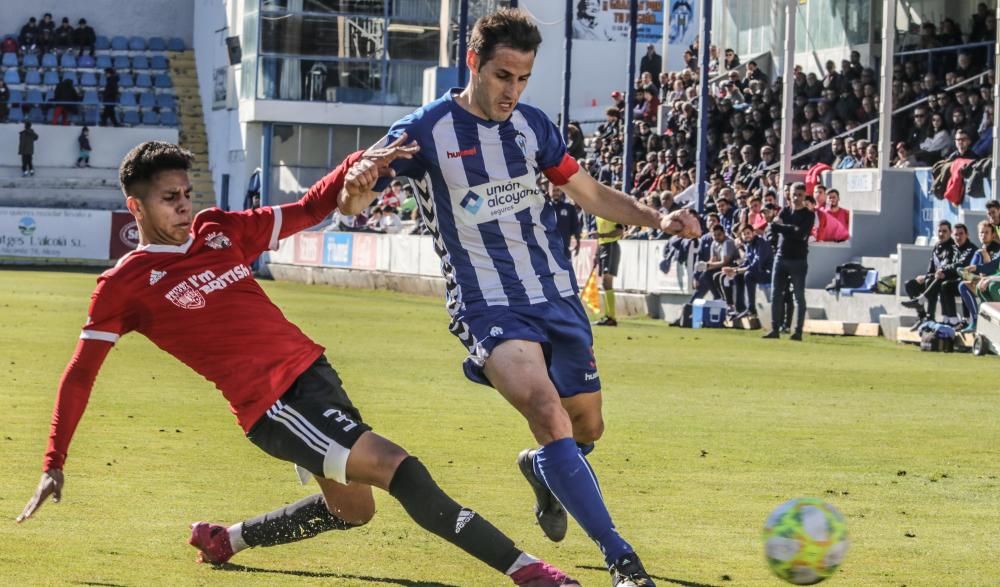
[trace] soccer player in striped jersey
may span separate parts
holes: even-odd
[[[317,224],[334,210],[345,184],[356,192],[375,182],[392,161],[413,156],[419,148],[400,139],[393,144],[353,155],[315,185],[297,203],[232,213],[213,208],[192,216],[190,170],[193,155],[175,145],[152,141],[139,145],[128,154],[120,167],[120,183],[139,230],[140,246],[100,276],[76,350],[60,382],[42,476],[35,493],[16,521],[22,522],[34,514],[49,496],[58,502],[64,483],[63,469],[72,436],[82,416],[99,369],[119,337],[135,330],[215,384],[226,398],[249,440],[272,456],[294,463],[316,478],[322,493],[228,529],[205,523],[194,524],[191,542],[208,562],[222,563],[242,548],[281,544],[310,537],[321,531],[362,526],[374,516],[373,485],[390,493],[419,525],[508,576],[518,585],[537,587],[578,586],[565,573],[519,550],[511,540],[476,513],[459,505],[439,488],[425,467],[402,448],[372,431],[351,401],[322,349],[283,316],[254,279],[249,266],[264,250],[277,248],[278,240]],[[268,349],[248,356],[246,348]]]
[[[450,329],[468,349],[463,372],[474,382],[492,386],[525,417],[540,448],[521,452],[517,462],[536,494],[536,518],[549,539],[561,540],[566,533],[567,510],[599,546],[616,587],[648,587],[654,585],[632,548],[616,530],[586,456],[603,432],[601,385],[593,352],[590,324],[578,298],[576,280],[557,233],[554,210],[535,186],[540,172],[589,212],[619,224],[648,226],[692,238],[699,233],[690,211],[677,211],[666,217],[623,193],[599,184],[568,155],[562,136],[542,111],[518,101],[529,80],[541,35],[523,11],[504,9],[479,19],[474,27],[465,58],[472,78],[466,88],[456,88],[393,124],[383,145],[406,133],[422,147],[413,158],[392,164],[398,175],[414,179],[425,225],[431,230],[446,282]],[[344,196],[354,198],[354,207],[343,207],[346,214],[358,213],[388,184],[385,179],[373,184],[366,198],[348,186]]]

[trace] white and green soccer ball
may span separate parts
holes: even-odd
[[[819,499],[811,498],[796,498],[782,504],[768,516],[763,533],[766,559],[771,569],[779,578],[796,585],[811,585],[819,583],[833,575],[842,562],[849,546],[845,518],[835,507]]]

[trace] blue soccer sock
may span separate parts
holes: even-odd
[[[600,491],[596,477],[577,445],[570,437],[551,442],[537,450],[533,462],[535,475],[544,482],[568,512],[600,547],[608,566],[624,555],[633,552],[633,548],[621,537],[615,528]]]

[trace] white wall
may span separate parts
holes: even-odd
[[[51,12],[58,27],[63,16],[68,17],[74,26],[80,18],[86,18],[97,34],[110,37],[118,35],[127,36],[136,35],[145,37],[160,36],[165,38],[178,37],[184,40],[187,45],[191,46],[193,39],[194,0],[91,0],[70,2],[66,0],[36,0],[29,2],[1,0],[0,8],[0,35],[17,34],[30,17],[34,16],[40,20],[44,13]]]
[[[176,143],[178,139],[177,129],[149,127],[121,128],[89,127],[92,150],[91,166],[95,167],[118,168],[124,156],[139,143],[150,140],[158,140]],[[78,157],[78,138],[81,127],[72,126],[33,125],[32,129],[40,136],[35,145],[35,153],[33,162],[35,166],[48,166],[69,167],[74,165]],[[24,127],[18,124],[0,124],[0,165],[20,167],[20,158],[18,154],[19,133]]]

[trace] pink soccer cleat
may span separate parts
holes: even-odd
[[[581,587],[580,583],[573,579],[557,568],[544,562],[540,561],[531,564],[520,569],[511,575],[511,578],[518,587]]]
[[[199,556],[196,560],[201,563],[209,563],[215,565],[225,564],[235,554],[230,543],[228,528],[206,522],[197,522],[191,525],[191,536],[188,543],[200,551]]]

